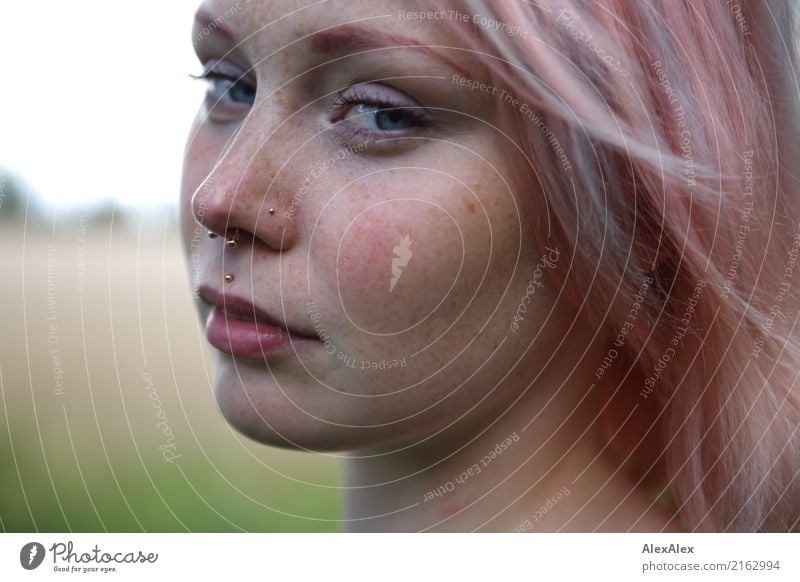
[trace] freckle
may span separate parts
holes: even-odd
[[[475,206],[473,203],[469,203],[468,202],[467,207],[470,213],[474,213],[475,211]]]

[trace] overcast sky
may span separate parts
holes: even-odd
[[[202,83],[189,79],[187,74],[200,72],[191,48],[191,20],[199,0],[137,0],[133,3],[114,0],[52,0],[22,1],[4,2],[0,12],[0,50],[3,82],[0,92],[0,168],[20,176],[45,202],[58,208],[112,198],[125,205],[149,205],[173,202],[177,196],[182,150],[190,123],[203,95]]]

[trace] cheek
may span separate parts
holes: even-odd
[[[456,279],[464,254],[458,224],[448,215],[427,202],[402,200],[383,203],[361,213],[343,235],[337,258],[337,292],[342,306],[354,324],[374,333],[394,333],[403,331],[425,319],[445,300]]]
[[[489,241],[489,221],[483,213],[477,211],[471,194],[463,188],[442,185],[430,189],[435,195],[422,198],[419,191],[405,195],[394,191],[394,198],[369,201],[358,209],[343,212],[325,238],[325,270],[332,307],[340,311],[343,323],[365,334],[404,334],[414,329],[414,336],[429,336],[447,325],[457,317],[481,283],[487,265]]]

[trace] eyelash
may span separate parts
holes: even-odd
[[[221,106],[237,107],[249,105],[248,100],[254,98],[255,89],[249,81],[241,74],[237,75],[216,70],[215,67],[220,66],[224,66],[224,64],[218,62],[213,65],[206,64],[205,70],[199,75],[190,74],[190,78],[207,83],[208,87],[206,97],[210,106],[216,109]],[[252,97],[248,96],[243,100],[238,100],[234,98],[236,91],[244,90],[253,93]],[[214,88],[214,82],[224,82],[228,84],[224,89]]]
[[[351,134],[372,137],[390,136],[426,128],[432,126],[432,121],[424,108],[415,104],[410,106],[411,98],[405,103],[398,99],[382,98],[371,96],[360,86],[356,85],[347,88],[339,92],[334,99],[330,109],[337,112],[337,125],[344,124],[349,124],[348,130]],[[358,105],[377,108],[371,114],[389,111],[399,111],[408,116],[414,124],[407,129],[397,130],[370,130],[346,121],[346,117],[352,108]],[[392,92],[396,90],[386,88],[384,92]],[[350,91],[353,95],[347,95]]]
[[[383,93],[383,96],[370,95],[370,84],[350,86],[338,92],[332,101],[329,111],[335,114],[334,124],[340,131],[346,131],[349,137],[372,141],[386,137],[396,137],[425,129],[433,124],[426,110],[409,97],[403,98],[398,97],[402,93],[385,85],[373,87],[373,92]],[[241,74],[235,75],[237,71],[227,72],[216,70],[216,66],[226,66],[225,62],[217,62],[212,65],[206,64],[206,69],[199,75],[189,75],[193,79],[205,82],[209,85],[206,98],[210,109],[221,109],[224,114],[226,107],[238,116],[239,108],[247,107],[253,103],[232,98],[234,91],[244,89],[255,93],[255,88]],[[397,129],[368,129],[346,119],[348,114],[357,106],[375,109],[364,113],[365,118],[392,111],[399,112],[406,116],[411,123],[408,127]],[[227,87],[222,90],[213,88],[213,81],[228,83]]]

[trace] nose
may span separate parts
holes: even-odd
[[[271,150],[264,141],[265,131],[254,132],[254,122],[250,124],[245,120],[239,130],[226,147],[214,166],[192,196],[191,207],[194,219],[211,233],[226,237],[236,230],[240,231],[240,243],[248,236],[274,250],[284,251],[295,243],[297,231],[296,223],[297,218],[289,209],[292,197],[287,173],[283,178],[276,178],[278,165]]]

